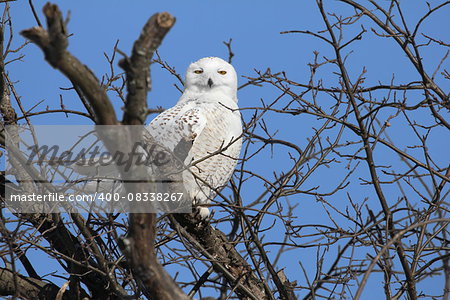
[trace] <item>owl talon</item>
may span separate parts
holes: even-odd
[[[199,207],[196,208],[196,212],[194,212],[200,216],[202,220],[207,220],[210,214],[210,212],[208,208],[199,206]]]

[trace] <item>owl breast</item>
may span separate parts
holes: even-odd
[[[209,203],[226,184],[231,177],[238,161],[242,142],[241,137],[242,133],[241,116],[234,101],[228,102],[229,106],[217,101],[202,101],[194,100],[181,103],[166,111],[153,120],[147,129],[158,143],[173,151],[182,138],[194,141],[187,154],[184,162],[188,169],[183,172],[183,184],[187,192],[194,203],[201,204]]]
[[[233,111],[225,107],[219,103],[209,103],[204,105],[207,121],[212,126],[205,126],[197,138],[195,138],[191,151],[185,161],[185,165],[192,165],[183,175],[185,186],[189,187],[188,191],[195,200],[199,203],[208,203],[227,183],[231,177],[238,161],[242,143],[242,130],[240,114],[238,111]]]

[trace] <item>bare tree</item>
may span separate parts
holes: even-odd
[[[441,1],[427,10],[415,24],[409,24],[399,0],[385,2],[340,0],[352,12],[343,14],[328,10],[326,1],[317,0],[316,4],[323,22],[323,30],[312,31],[305,29],[282,32],[320,40],[333,55],[324,57],[318,49],[309,65],[310,73],[303,81],[295,80],[283,71],[267,69],[244,77],[248,80],[239,88],[269,90],[275,97],[262,100],[261,106],[242,108],[250,117],[246,119],[242,157],[228,188],[218,195],[212,205],[217,212],[210,221],[201,220],[196,214],[89,214],[87,218],[79,214],[2,214],[0,225],[3,264],[0,269],[0,294],[26,299],[138,299],[181,299],[214,297],[220,299],[308,299],[361,298],[371,276],[377,278],[375,285],[383,291],[385,299],[418,298],[448,299],[450,289],[449,242],[447,234],[450,167],[448,156],[442,158],[433,139],[449,139],[449,118],[450,100],[447,88],[450,75],[444,66],[449,54],[449,43],[422,31],[421,26],[438,12],[447,8],[450,1]],[[9,64],[16,61],[22,47],[32,47],[28,42],[17,49],[10,49],[14,31],[6,4],[0,28],[1,110],[3,127],[24,120],[29,127],[35,115],[61,113],[82,115],[99,125],[141,125],[152,110],[147,107],[147,93],[151,89],[150,62],[159,64],[183,84],[181,77],[166,61],[153,54],[176,21],[169,13],[154,14],[146,23],[129,57],[115,47],[112,57],[107,56],[111,71],[100,80],[67,49],[69,38],[66,22],[56,5],[46,4],[43,8],[47,26],[43,27],[30,0],[37,26],[20,33],[44,52],[46,61],[70,80],[86,111],[68,110],[61,99],[61,109],[32,112],[25,110],[7,70]],[[379,79],[379,83],[372,85],[365,82],[370,72],[363,67],[358,74],[348,59],[367,35],[371,39],[394,42],[405,56],[415,73],[413,82],[396,77]],[[61,266],[61,272],[48,277],[38,273],[30,259],[34,249]],[[284,134],[273,120],[280,117],[295,124],[307,119],[309,126],[302,133]],[[440,47],[446,51],[437,66],[425,65],[424,54],[429,47]],[[15,169],[7,171],[17,179],[33,176],[18,160],[12,160]],[[123,121],[118,120],[109,95],[110,90],[124,103]],[[277,156],[282,163],[267,170],[258,166],[269,155]],[[233,55],[231,40],[225,43],[231,62]],[[3,183],[26,184],[10,180],[2,170]],[[19,188],[32,192],[37,186],[28,184]],[[124,73],[117,72],[117,55],[123,56],[119,64]],[[433,279],[433,289],[421,284]],[[138,182],[133,190],[143,190]],[[307,215],[322,215],[314,220]]]

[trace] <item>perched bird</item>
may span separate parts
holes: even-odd
[[[184,187],[194,205],[198,205],[200,215],[205,219],[209,214],[209,209],[201,204],[208,204],[227,183],[231,177],[238,160],[242,143],[242,131],[241,116],[237,103],[237,74],[232,65],[222,59],[215,57],[205,57],[193,63],[188,67],[185,78],[185,90],[176,105],[160,114],[148,125],[147,129],[156,142],[172,152],[182,140],[192,141],[192,145],[185,157],[184,164],[189,168],[182,173]]]

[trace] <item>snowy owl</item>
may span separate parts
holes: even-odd
[[[238,109],[237,88],[237,75],[232,65],[217,57],[205,57],[193,63],[188,67],[185,78],[185,90],[176,105],[160,114],[146,128],[156,141],[170,151],[174,151],[176,146],[182,139],[192,141],[192,145],[183,163],[190,168],[184,171],[182,175],[185,189],[193,203],[199,206],[199,213],[205,219],[209,214],[209,209],[200,205],[208,203],[225,186],[232,175],[238,160],[242,143],[241,137],[242,133],[241,115]]]

